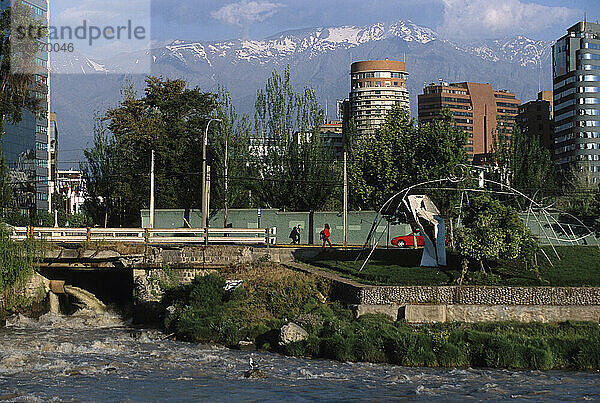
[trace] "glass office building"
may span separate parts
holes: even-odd
[[[580,22],[568,29],[568,34],[558,40],[553,46],[553,90],[554,112],[554,159],[563,172],[577,172],[592,186],[600,182],[600,23]]]
[[[2,151],[10,171],[10,176],[14,187],[16,201],[20,209],[24,211],[41,210],[50,210],[52,188],[50,183],[51,175],[51,145],[48,115],[49,107],[49,72],[48,65],[49,61],[48,52],[44,44],[40,42],[40,48],[35,61],[38,67],[38,71],[35,76],[36,88],[33,94],[41,100],[41,111],[36,114],[23,110],[22,119],[18,124],[5,123],[2,139]],[[46,21],[44,25],[48,26],[48,0],[28,0],[21,3],[31,8],[33,17]],[[10,0],[0,0],[0,8],[4,10],[12,5]]]

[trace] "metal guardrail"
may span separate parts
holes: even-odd
[[[47,227],[11,227],[12,233],[11,238],[16,241],[31,238],[42,239],[48,242],[90,242],[99,241],[148,244],[213,243],[257,244],[276,245],[276,227],[252,229],[238,228],[187,228],[165,229],[123,228],[69,228]]]

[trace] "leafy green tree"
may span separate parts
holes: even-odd
[[[214,94],[202,92],[199,88],[187,89],[185,81],[147,77],[144,96],[138,99],[130,87],[123,90],[121,102],[117,107],[109,110],[102,118],[102,124],[97,122],[94,143],[85,153],[87,161],[82,167],[88,187],[85,209],[91,214],[97,224],[104,224],[105,216],[110,226],[140,226],[140,210],[149,206],[149,179],[151,151],[155,150],[155,198],[157,208],[201,208],[202,139],[208,120],[213,117],[217,102]],[[214,131],[216,126],[211,124],[210,129]]]
[[[84,151],[84,155],[87,161],[81,167],[86,183],[87,195],[84,204],[84,208],[90,215],[96,224],[102,224],[110,218],[110,224],[117,221],[118,210],[115,202],[117,199],[117,189],[119,185],[117,178],[120,167],[117,163],[117,157],[118,149],[114,138],[109,134],[103,121],[99,115],[95,117],[93,145]]]
[[[543,146],[540,138],[526,135],[517,124],[509,125],[507,121],[501,121],[494,133],[492,152],[493,163],[497,166],[498,170],[492,177],[497,180],[518,190],[531,197],[535,195],[539,198],[555,194],[555,188],[556,170],[551,158],[550,151]]]
[[[352,203],[354,208],[368,208],[379,209],[386,200],[394,194],[412,185],[425,181],[444,178],[457,173],[460,165],[467,163],[467,154],[465,150],[466,138],[465,132],[458,128],[447,111],[443,112],[440,119],[416,127],[407,110],[397,105],[388,114],[384,123],[376,132],[375,136],[364,136],[357,139],[353,146],[352,159],[349,169]]]
[[[358,132],[354,118],[352,118],[348,121],[344,121],[343,125],[344,141],[344,149],[347,153],[348,158],[351,159],[352,157],[352,152],[354,148],[355,143],[359,137]]]
[[[246,208],[250,206],[248,187],[249,166],[251,157],[249,147],[252,129],[251,121],[247,115],[238,116],[229,94],[224,88],[219,88],[217,95],[217,110],[216,115],[220,120],[217,130],[211,132],[209,139],[211,152],[209,161],[211,168],[211,208]],[[225,175],[225,165],[227,165],[227,179]]]
[[[541,138],[530,136],[522,132],[519,126],[515,126],[513,132],[511,143],[510,158],[510,170],[511,186],[527,194],[532,196],[537,193],[539,197],[544,196],[555,194],[555,167],[552,161],[549,150],[544,147],[541,142]]]
[[[262,179],[254,182],[252,194],[258,204],[267,207],[274,207],[300,211],[307,211],[322,208],[331,196],[336,184],[340,182],[333,163],[332,153],[328,146],[322,141],[319,130],[324,118],[323,110],[318,103],[314,90],[306,87],[300,94],[292,87],[289,66],[281,75],[275,70],[269,79],[264,90],[259,90],[255,104],[255,145],[253,146],[252,175]]]
[[[485,263],[492,261],[517,260],[534,268],[535,254],[540,250],[537,242],[531,232],[525,225],[514,208],[496,201],[486,194],[470,198],[470,203],[463,211],[463,226],[455,230],[456,248],[457,252],[463,256],[463,270],[459,283],[462,282],[470,264],[477,263],[482,271],[485,272]]]
[[[556,205],[558,209],[565,212],[581,218],[596,217],[600,216],[600,187],[591,183],[589,175],[589,168],[585,166],[581,169],[573,167],[571,171],[565,173],[563,177],[564,181],[562,193],[557,199]]]

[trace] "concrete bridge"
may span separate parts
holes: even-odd
[[[163,312],[159,311],[158,303],[162,295],[160,284],[163,281],[182,284],[191,282],[197,275],[201,275],[233,265],[246,264],[267,260],[280,263],[291,263],[297,258],[314,255],[320,253],[320,248],[290,248],[261,245],[224,245],[172,244],[152,245],[143,243],[109,242],[84,242],[80,243],[49,243],[39,264],[39,272],[45,279],[57,281],[89,291],[107,305],[129,306],[133,303],[140,321],[151,322],[152,317],[160,317]]]

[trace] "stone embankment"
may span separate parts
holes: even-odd
[[[402,319],[412,323],[510,321],[533,322],[590,321],[600,322],[600,287],[520,287],[498,286],[376,286],[364,285],[315,268],[301,263],[286,263],[289,267],[329,278],[334,283],[332,289],[335,298],[355,307],[357,316],[372,313],[384,314],[395,320]]]

